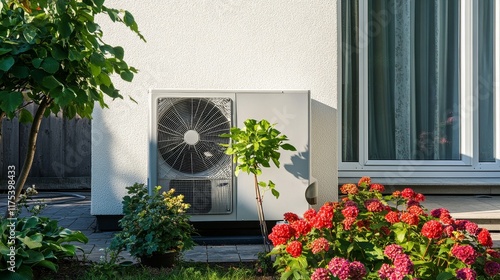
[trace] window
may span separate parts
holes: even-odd
[[[415,178],[436,178],[438,183],[439,178],[479,177],[486,182],[500,177],[499,125],[499,91],[495,86],[499,73],[498,51],[499,47],[498,24],[499,7],[494,0],[469,1],[463,0],[342,0],[342,94],[340,100],[341,138],[339,142],[341,153],[339,169],[341,179],[366,175],[394,180],[400,178],[403,183]]]

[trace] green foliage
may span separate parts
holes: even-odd
[[[124,248],[132,255],[136,257],[149,256],[156,252],[161,253],[172,251],[180,251],[192,248],[194,245],[191,235],[195,232],[193,227],[189,221],[189,217],[185,211],[191,206],[183,202],[183,195],[174,195],[175,190],[171,189],[167,192],[160,193],[161,186],[154,188],[151,195],[148,194],[148,189],[142,184],[137,183],[127,188],[129,194],[123,198],[123,207],[124,217],[119,221],[122,231],[116,235],[111,244],[111,250],[120,250]]]
[[[435,209],[429,212],[420,204],[426,198],[409,188],[395,192],[391,195],[383,196],[384,187],[379,184],[371,184],[370,178],[364,176],[358,184],[345,184],[340,188],[344,196],[340,202],[326,203],[317,211],[310,209],[305,212],[302,219],[293,213],[284,213],[287,223],[276,225],[269,237],[275,246],[270,255],[276,255],[275,266],[283,279],[324,279],[325,274],[331,279],[464,279],[456,276],[461,273],[476,273],[477,277],[466,279],[500,279],[500,252],[491,248],[491,237],[488,231],[480,228],[473,222],[453,219],[445,208]]]
[[[221,137],[227,137],[231,139],[231,144],[222,144],[222,146],[227,147],[226,154],[233,155],[234,162],[238,164],[235,169],[236,176],[241,171],[258,176],[262,174],[262,167],[269,168],[271,160],[276,167],[280,168],[280,156],[279,149],[292,151],[296,151],[295,147],[287,143],[288,139],[286,135],[282,135],[275,127],[266,120],[257,121],[253,119],[249,119],[244,122],[244,129],[234,127],[230,129],[230,133],[221,135]],[[275,185],[272,181],[266,182],[258,182],[259,187],[268,187],[277,199],[280,193],[275,189]]]
[[[125,24],[143,40],[133,16],[127,11],[109,8],[104,5],[104,0],[58,0],[54,1],[42,0],[23,1],[15,0],[0,0],[0,112],[5,112],[8,117],[12,118],[25,102],[40,103],[44,98],[50,102],[46,114],[63,110],[65,117],[72,118],[77,114],[83,117],[91,117],[95,102],[99,102],[101,107],[107,107],[103,97],[122,98],[109,77],[116,73],[124,80],[131,81],[137,69],[131,67],[123,60],[124,52],[122,47],[108,45],[102,41],[103,32],[94,17],[99,14],[107,14],[113,21]],[[22,116],[24,121],[30,121],[29,112],[25,111]]]
[[[121,251],[117,250],[112,250],[109,248],[102,248],[98,250],[103,253],[99,261],[92,264],[89,270],[88,274],[100,279],[100,278],[109,279],[117,279],[122,276],[123,268],[132,266],[133,263],[129,261],[125,261],[123,257],[120,255]]]
[[[40,267],[44,267],[54,271],[58,269],[57,261],[63,258],[75,256],[78,247],[72,244],[67,244],[70,242],[75,242],[87,243],[88,239],[83,233],[58,226],[58,222],[44,217],[33,216],[24,218],[4,219],[0,221],[1,230],[0,247],[1,258],[0,267],[0,274],[8,275],[13,279],[33,279],[33,273],[32,268],[36,266]],[[15,252],[15,271],[14,273],[8,270],[11,265],[11,254]],[[15,244],[12,243],[10,237],[12,228],[15,228]],[[14,222],[15,227],[11,227]]]

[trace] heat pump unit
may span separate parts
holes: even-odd
[[[267,220],[281,220],[284,212],[294,212],[303,213],[309,206],[305,198],[305,193],[309,183],[309,91],[213,91],[163,90],[150,90],[150,135],[149,187],[160,185],[165,190],[173,188],[180,194],[184,194],[184,201],[192,205],[188,211],[193,221],[247,221],[258,220],[253,184],[253,176],[242,174],[235,178],[232,158],[224,153],[225,149],[220,144],[229,143],[229,139],[220,137],[222,133],[229,133],[231,126],[241,126],[247,118],[264,119],[277,124],[277,128],[290,139],[289,143],[298,148],[297,152],[283,151],[281,157],[282,168],[265,168],[260,180],[273,180],[281,194],[277,201],[271,194],[265,195],[264,206]]]

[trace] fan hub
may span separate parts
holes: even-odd
[[[196,145],[198,142],[200,138],[200,136],[198,132],[194,130],[189,130],[185,132],[184,137],[184,142],[189,145]]]

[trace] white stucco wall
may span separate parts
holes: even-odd
[[[319,204],[337,199],[337,76],[340,65],[338,46],[337,1],[311,0],[253,0],[249,1],[225,0],[157,0],[153,1],[107,0],[106,6],[129,10],[134,16],[148,43],[141,42],[137,36],[119,24],[112,23],[108,18],[99,18],[107,44],[124,46],[126,62],[140,70],[131,84],[114,78],[115,85],[126,99],[109,102],[109,110],[96,109],[92,123],[92,214],[105,215],[121,214],[121,199],[126,193],[125,187],[136,182],[147,182],[148,144],[148,88],[239,89],[306,89],[311,91],[312,126],[311,131],[311,145],[312,175],[317,178],[319,186],[318,196]],[[139,104],[132,103],[127,96],[133,97]]]

